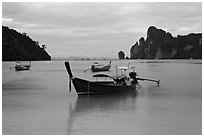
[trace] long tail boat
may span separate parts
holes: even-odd
[[[31,66],[31,60],[28,65],[24,65],[19,62],[17,62],[17,64],[15,66],[15,70],[18,71],[22,71],[29,70]]]
[[[112,81],[105,81],[107,80],[101,81],[91,81],[83,79],[76,77],[73,76],[70,66],[69,62],[65,62],[65,66],[69,76],[69,89],[71,92],[71,82],[73,83],[74,87],[75,88],[78,95],[83,94],[88,94],[109,93],[120,93],[133,92],[137,92],[136,88],[140,86],[138,82],[138,80],[147,81],[152,81],[157,83],[157,86],[159,86],[160,80],[156,80],[144,78],[139,78],[136,72],[135,73],[135,68],[133,67],[124,68],[123,66],[121,69],[121,73],[122,71],[123,69],[125,72],[129,69],[133,69],[131,70],[133,71],[129,72],[129,76],[127,76],[123,74],[114,76],[110,76],[105,74],[96,74],[92,76],[95,77],[102,77],[107,78],[107,77],[112,79]]]
[[[124,75],[113,77],[108,75],[102,74],[97,74],[93,76],[96,77],[108,77],[114,79],[111,81],[91,81],[79,78],[73,76],[70,66],[69,62],[65,62],[65,66],[69,75],[70,82],[69,83],[69,88],[71,92],[71,82],[73,83],[74,87],[75,88],[78,95],[83,94],[89,94],[106,93],[114,93],[127,92],[131,91],[138,92],[136,91],[136,87],[137,83],[135,82],[134,81],[134,77],[133,77],[131,82],[129,81],[129,83],[126,83],[127,80],[130,80],[131,79]]]
[[[83,71],[85,72],[89,70],[91,70],[93,72],[98,72],[105,71],[109,71],[111,67],[111,62],[110,60],[109,64],[106,65],[100,64],[96,61],[91,65],[92,66],[88,69]]]

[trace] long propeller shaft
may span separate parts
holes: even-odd
[[[145,78],[136,78],[139,80],[146,81],[144,80],[149,81],[157,82],[158,87],[160,83],[160,80],[157,80]]]

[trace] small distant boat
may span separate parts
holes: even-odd
[[[91,70],[93,72],[98,72],[105,71],[109,71],[111,66],[111,60],[110,63],[107,65],[100,64],[96,61],[94,61],[93,65],[90,66],[92,67],[86,70],[83,71],[85,72],[89,70]]]
[[[31,60],[28,65],[21,64],[21,62],[16,62],[15,69],[17,71],[22,71],[29,70],[31,66]]]

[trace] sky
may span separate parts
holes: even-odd
[[[150,26],[154,26],[167,32],[170,32],[173,36],[182,35],[186,35],[190,33],[202,33],[202,2],[174,2],[170,3],[166,2],[163,3],[159,2],[49,2],[2,2],[2,25],[7,26],[12,29],[14,29],[21,33],[25,33],[35,41],[38,41],[40,45],[46,45],[46,51],[53,57],[68,57],[72,56],[79,57],[94,57],[117,58],[119,51],[123,51],[127,57],[130,55],[130,48],[142,37],[147,38],[147,30]]]

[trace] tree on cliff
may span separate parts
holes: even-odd
[[[46,45],[42,45],[42,49],[46,49]]]
[[[118,54],[118,58],[120,59],[124,59],[125,57],[125,55],[123,51],[119,51]]]
[[[37,41],[33,41],[25,32],[21,34],[15,30],[7,28],[9,27],[2,26],[2,60],[5,61],[10,61],[23,60],[27,61],[28,60],[51,60],[51,56],[42,48],[39,47],[39,42]]]

